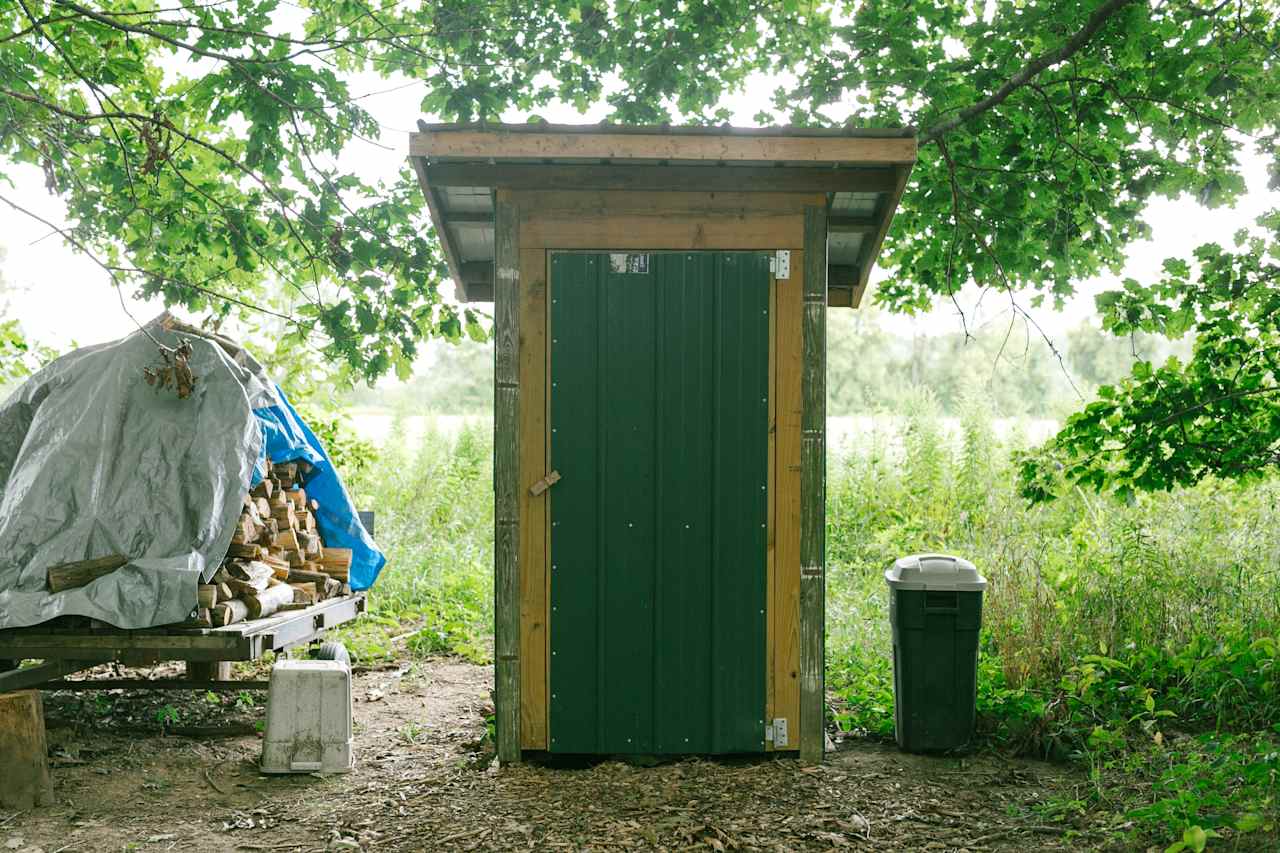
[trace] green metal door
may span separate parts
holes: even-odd
[[[698,252],[637,255],[554,253],[551,260],[551,468],[562,476],[551,492],[550,669],[550,751],[573,753],[719,753],[763,751],[766,693],[766,643],[769,295],[769,259],[765,253]]]

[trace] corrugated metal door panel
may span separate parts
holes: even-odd
[[[658,752],[712,752],[711,658],[712,534],[712,457],[711,402],[714,296],[714,256],[706,253],[657,254],[658,300],[663,321],[658,348],[659,393],[656,414],[660,451],[658,455],[659,523],[658,533],[655,691]]]
[[[552,523],[551,538],[549,702],[550,751],[591,753],[599,751],[598,731],[601,709],[598,682],[600,640],[597,572],[602,528],[598,473],[600,469],[599,320],[602,303],[599,284],[601,260],[597,256],[557,253],[551,257],[550,337],[553,370],[550,394],[551,424],[551,464],[563,479],[548,493]]]
[[[602,619],[600,670],[602,717],[599,728],[601,748],[607,752],[653,752],[653,671],[655,452],[655,290],[653,273],[605,272],[603,284],[600,389],[602,408],[600,517],[604,546],[598,572],[601,578],[598,611]]]
[[[712,493],[712,665],[713,753],[763,750],[763,719],[766,700],[765,657],[768,436],[768,337],[769,283],[768,256],[758,253],[721,253],[716,255],[714,316],[715,334],[712,407],[714,471]]]
[[[608,255],[552,254],[552,464],[563,476],[552,492],[550,750],[561,752],[733,752],[762,750],[765,691],[765,627],[767,474],[768,260],[762,253],[664,253],[651,255],[647,272],[612,273]]]

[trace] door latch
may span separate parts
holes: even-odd
[[[557,470],[553,470],[543,478],[532,485],[529,490],[530,494],[535,497],[539,496],[545,492],[553,485],[560,480],[561,476]]]

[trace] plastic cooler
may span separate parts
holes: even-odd
[[[280,660],[274,666],[271,674],[261,769],[265,773],[345,772],[353,767],[352,734],[352,700],[349,666],[340,660]]]

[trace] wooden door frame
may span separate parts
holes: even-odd
[[[518,762],[521,749],[547,749],[550,518],[546,495],[531,498],[527,488],[548,473],[550,380],[548,288],[550,251],[610,251],[581,243],[607,234],[615,251],[792,251],[790,288],[775,281],[771,321],[771,437],[769,576],[767,714],[789,719],[789,750],[799,747],[804,760],[821,760],[824,741],[822,680],[825,511],[821,500],[802,500],[800,483],[822,485],[825,479],[825,406],[813,407],[825,392],[826,198],[820,195],[789,193],[554,193],[501,190],[496,191],[495,340],[495,394],[495,672],[499,761]],[[574,231],[574,217],[591,216],[596,230]],[[508,454],[498,449],[504,441],[514,446]],[[547,245],[562,238],[570,245]],[[658,211],[651,196],[662,198]]]

